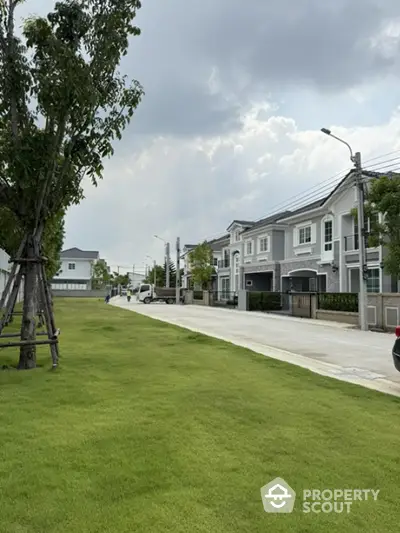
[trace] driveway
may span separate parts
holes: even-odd
[[[140,304],[135,301],[128,304],[125,298],[112,298],[111,304],[151,317],[215,337],[250,349],[256,352],[306,368],[320,374],[357,384],[384,392],[400,396],[400,374],[394,368],[391,356],[394,334],[363,332],[338,323],[317,321],[274,315],[191,305]]]

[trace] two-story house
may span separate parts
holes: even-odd
[[[354,171],[350,171],[340,183],[325,197],[295,210],[275,214],[256,222],[250,221],[234,220],[227,229],[229,237],[221,251],[222,256],[218,263],[218,291],[227,295],[242,288],[249,290],[280,291],[359,292],[359,275],[358,232],[357,221],[352,212],[357,205],[357,192],[355,186]],[[384,274],[382,267],[385,249],[380,245],[378,248],[367,248],[366,252],[368,280],[367,286],[368,292],[397,292],[397,281]],[[366,188],[370,179],[379,177],[379,173],[363,172],[363,178]],[[366,233],[371,229],[371,221],[366,220]]]
[[[281,219],[280,222],[287,225],[285,233],[285,257],[281,264],[282,291],[290,289],[303,291],[336,292],[359,292],[359,254],[357,221],[352,212],[357,206],[357,194],[354,178],[354,171],[350,171],[328,196],[300,209]],[[385,251],[382,246],[370,248],[367,243],[366,258],[368,278],[367,291],[372,292],[397,291],[397,284],[389,276],[385,275],[381,266]],[[363,179],[367,188],[369,179],[379,177],[379,173],[363,172]],[[367,219],[365,223],[366,233],[370,231],[371,221]]]
[[[75,247],[73,248],[62,251],[60,255],[61,265],[60,270],[51,282],[53,290],[90,290],[94,263],[99,260],[100,256],[98,251],[85,251]]]

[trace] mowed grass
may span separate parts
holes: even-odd
[[[107,305],[97,300],[66,300],[56,300],[57,322],[62,331],[60,369],[51,373],[48,348],[39,350],[42,367],[31,372],[0,371],[0,533],[176,533],[355,532],[399,532],[400,460],[400,400],[316,375],[299,368],[270,359],[241,348]],[[301,490],[339,488],[380,489],[378,501],[354,502],[349,514],[304,514],[301,510]],[[299,493],[293,514],[277,515],[264,513],[259,488],[280,475]],[[9,364],[18,354],[12,350],[0,351],[0,364]]]

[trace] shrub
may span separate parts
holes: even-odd
[[[248,292],[249,302],[249,311],[276,311],[282,309],[281,298],[280,293],[268,292]]]
[[[326,310],[348,312],[358,312],[358,293],[320,293],[318,296],[318,308],[322,310]]]

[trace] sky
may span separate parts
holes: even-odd
[[[144,0],[136,20],[143,33],[132,40],[129,53],[122,63],[122,70],[144,86],[145,96],[123,138],[115,147],[115,157],[105,162],[104,180],[96,188],[85,183],[85,201],[68,211],[65,246],[99,251],[111,266],[143,268],[149,257],[162,262],[164,245],[154,234],[169,242],[174,255],[176,238],[191,244],[222,235],[233,219],[256,220],[274,211],[298,206],[328,192],[351,164],[347,148],[319,131],[326,126],[361,153],[364,166],[373,170],[393,170],[400,167],[400,4],[397,0],[303,0],[297,3],[292,0],[252,0],[246,5],[238,0],[203,0],[199,2],[180,0]],[[30,0],[21,7],[22,17],[36,9],[34,1]],[[41,12],[48,10],[54,2],[41,0]]]

